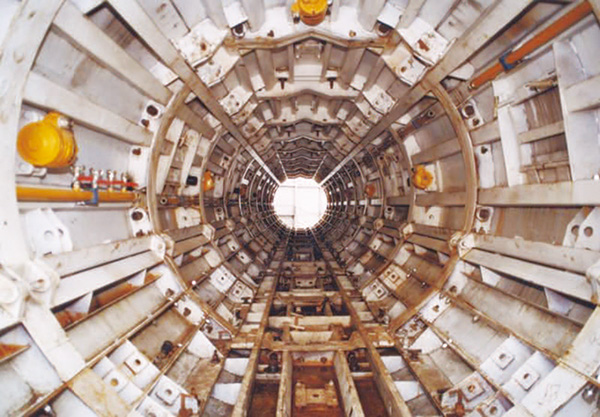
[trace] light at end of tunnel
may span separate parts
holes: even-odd
[[[314,179],[300,178],[287,180],[281,184],[275,193],[273,203],[274,211],[283,223],[289,227],[295,229],[309,228],[314,226],[322,219],[327,207],[327,197],[324,190]]]

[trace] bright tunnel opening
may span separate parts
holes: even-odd
[[[324,215],[327,207],[327,197],[325,192],[321,186],[313,179],[303,178],[297,178],[284,181],[275,192],[273,204],[275,213],[284,224],[293,229],[302,229],[314,227],[321,219]]]

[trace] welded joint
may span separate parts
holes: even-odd
[[[469,251],[475,247],[475,237],[473,233],[464,234],[464,233],[459,231],[453,234],[449,240],[448,245],[451,251],[456,250],[460,258],[463,259]]]
[[[201,225],[202,226],[202,230],[201,234],[207,238],[208,239],[212,241],[214,238],[216,231],[215,227],[210,224],[206,223]]]
[[[598,304],[600,301],[600,260],[589,267],[586,271],[586,279],[590,282],[592,289],[592,296],[591,298],[593,303]]]
[[[25,308],[25,299],[27,295],[27,288],[18,276],[13,275],[14,272],[4,267],[0,270],[0,307],[9,314],[12,318],[22,318]]]
[[[172,257],[174,252],[175,241],[172,237],[165,233],[160,234],[152,236],[150,244],[150,250],[162,259],[164,259],[167,255]]]
[[[48,266],[43,261],[35,259],[19,266],[19,272],[15,269],[5,266],[2,267],[5,276],[14,282],[18,282],[23,289],[25,290],[23,294],[25,298],[29,298],[41,305],[50,305],[56,289],[59,285],[60,277],[58,273]]]
[[[411,235],[415,233],[414,224],[412,223],[407,223],[407,224],[400,226],[400,231],[402,235],[403,239],[406,239]]]

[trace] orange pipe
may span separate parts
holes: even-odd
[[[514,65],[533,52],[565,31],[584,18],[589,14],[593,12],[591,5],[587,0],[578,5],[530,39],[519,48],[507,54],[504,59],[505,63],[509,65]],[[487,82],[494,79],[505,70],[503,65],[499,62],[491,66],[473,80],[469,85],[470,89],[476,89]]]
[[[93,192],[82,190],[77,191],[69,189],[45,188],[41,188],[18,186],[16,188],[18,202],[19,201],[56,202],[74,202],[89,201],[93,199]],[[104,191],[98,191],[99,202],[133,202],[136,198],[135,192],[124,192],[116,191],[112,192]]]

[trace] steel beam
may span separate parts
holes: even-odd
[[[210,89],[181,55],[169,40],[162,33],[160,29],[152,20],[137,0],[110,0],[109,2],[120,15],[137,33],[172,71],[178,75],[181,79],[220,122],[227,131],[231,134],[277,183],[279,183],[277,178],[254,149],[248,142],[246,138],[212,93]]]
[[[431,87],[438,84],[491,39],[532,4],[534,0],[499,0],[483,14],[447,52],[444,56],[425,76],[423,80],[413,86],[392,108],[361,140],[335,168],[323,179],[322,183],[326,182],[363,149],[401,117],[415,104],[419,101],[429,92]]]

